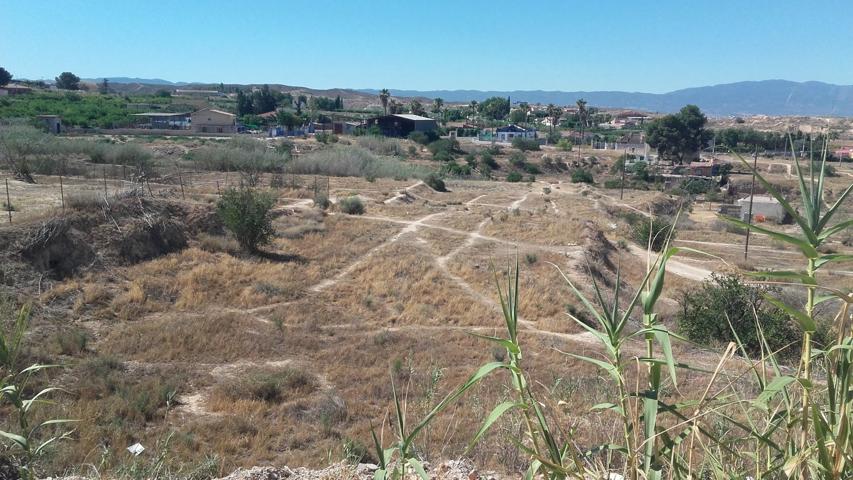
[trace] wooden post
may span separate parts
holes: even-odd
[[[752,223],[752,219],[753,203],[755,183],[756,178],[757,164],[757,147],[754,153],[753,171],[749,205],[747,222],[750,226]],[[748,257],[748,253],[749,243],[751,228],[747,228],[745,240],[745,244],[744,259],[746,261]]]
[[[12,205],[11,203],[8,183],[8,179],[9,178],[5,179],[6,194],[7,200],[6,202],[9,222],[11,225],[12,221]]]
[[[218,180],[216,180],[217,192],[218,195],[221,196],[220,185]]]
[[[106,174],[106,167],[104,167],[103,170],[103,179],[104,191],[105,199],[108,195],[107,179]]]
[[[179,182],[181,190],[182,198],[184,200],[185,200],[185,196],[184,187],[182,180],[182,175],[179,171]]]
[[[61,200],[61,204],[63,212],[65,211],[64,192],[62,175],[60,175],[59,178],[60,188]]]

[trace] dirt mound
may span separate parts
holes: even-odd
[[[661,193],[657,193],[653,197],[637,206],[637,208],[645,212],[650,212],[656,216],[674,216],[678,211],[682,203],[681,199],[678,197]]]
[[[94,260],[95,254],[82,232],[72,227],[72,223],[66,218],[56,218],[47,221],[29,232],[22,240],[22,244],[19,251],[22,257],[32,264],[38,271],[49,274],[53,278],[60,279],[65,278],[74,274]]]
[[[585,221],[582,228],[580,245],[583,247],[583,260],[577,263],[576,267],[579,271],[590,274],[597,280],[609,287],[614,285],[617,269],[612,260],[612,255],[616,250],[615,246],[609,241],[595,223],[591,221]]]
[[[416,201],[416,198],[408,192],[404,190],[399,193],[399,194],[384,201],[385,204],[399,205],[400,204],[410,204]]]
[[[67,209],[64,215],[54,217],[37,224],[20,224],[0,232],[0,244],[5,245],[0,251],[0,283],[20,289],[37,286],[41,288],[42,279],[60,280],[93,270],[100,271],[115,265],[128,265],[158,257],[185,248],[190,237],[199,233],[221,231],[222,226],[211,207],[190,207],[164,200],[156,200],[134,196],[128,196],[121,198],[101,199]]]

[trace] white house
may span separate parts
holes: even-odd
[[[500,127],[495,130],[495,141],[509,143],[515,138],[537,139],[537,131],[534,129],[527,129],[514,124],[503,127]]]

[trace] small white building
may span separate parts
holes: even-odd
[[[764,195],[756,195],[753,197],[752,210],[752,217],[755,222],[770,221],[781,222],[785,217],[785,211],[781,204],[773,197]],[[741,207],[741,221],[749,221],[749,212],[750,198],[747,197],[737,200],[737,204]]]
[[[537,133],[536,129],[527,129],[514,124],[503,127],[500,127],[495,130],[495,140],[499,142],[510,143],[515,138],[537,139]]]

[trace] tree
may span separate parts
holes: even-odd
[[[256,114],[261,114],[274,111],[277,106],[277,101],[268,85],[264,85],[260,90],[253,92],[251,101],[252,105],[252,112]]]
[[[708,143],[714,134],[710,131],[705,129],[707,119],[695,105],[686,105],[678,113],[657,118],[648,124],[646,128],[646,135],[647,141],[651,147],[656,149],[661,157],[668,159],[674,163],[683,164],[685,158],[695,155],[703,148],[707,147]]]
[[[12,79],[12,74],[2,67],[0,67],[0,86],[6,85],[10,83]]]
[[[476,100],[472,100],[469,105],[471,119],[473,120],[476,116],[478,109],[478,103]]]
[[[298,95],[296,99],[296,105],[295,103],[297,115],[301,115],[302,111],[302,107],[306,104],[308,100],[306,95]]]
[[[67,90],[80,90],[80,78],[72,73],[70,72],[62,72],[59,76],[55,78],[56,86],[57,88]]]
[[[387,115],[388,113],[388,108],[389,102],[391,95],[388,89],[383,88],[380,92],[379,95],[380,100],[383,107],[384,114]]]
[[[435,98],[433,101],[432,111],[433,113],[436,117],[440,117],[443,108],[444,102],[445,101],[441,98]]]
[[[426,112],[421,102],[416,99],[413,99],[410,104],[410,110],[413,115],[418,115],[422,116],[426,114]]]
[[[587,103],[583,98],[576,100],[576,104],[578,111],[578,123],[580,130],[580,144],[583,145],[584,143],[584,132],[586,124],[588,117],[588,111],[586,107]]]
[[[559,121],[559,119],[562,115],[563,112],[561,108],[553,104],[549,104],[546,111],[548,116],[551,121],[550,130],[552,131]]]
[[[104,78],[99,86],[99,92],[102,94],[108,94],[110,90],[108,78]]]
[[[226,228],[233,233],[242,248],[250,252],[257,252],[258,246],[268,243],[274,233],[270,213],[274,200],[272,196],[266,193],[256,191],[249,188],[230,188],[223,193],[222,197],[217,204],[217,212]]]
[[[237,93],[236,103],[237,115],[241,117],[245,115],[250,114],[254,112],[252,103],[252,99],[241,90],[238,88]]]
[[[510,113],[510,103],[509,99],[500,97],[490,97],[479,104],[479,112],[488,118],[495,120],[502,120]]]
[[[287,111],[283,110],[278,112],[277,117],[278,122],[285,127],[289,131],[293,130],[295,127],[301,123],[299,118],[295,115]]]

